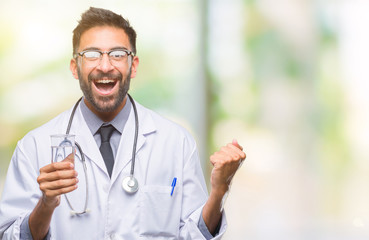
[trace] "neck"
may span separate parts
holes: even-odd
[[[108,112],[103,112],[97,111],[84,97],[84,101],[87,107],[97,116],[103,121],[105,122],[109,122],[113,120],[119,113],[124,107],[126,103],[127,99],[127,94],[122,103],[119,107],[112,111]]]

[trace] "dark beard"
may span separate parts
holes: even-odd
[[[112,112],[121,106],[126,96],[130,86],[131,66],[127,76],[124,81],[121,73],[115,74],[115,75],[107,73],[100,73],[94,76],[91,75],[91,72],[88,76],[88,83],[84,82],[79,66],[77,69],[79,79],[80,87],[86,100],[99,112]],[[92,93],[92,88],[93,80],[98,79],[103,79],[105,76],[109,79],[113,79],[119,81],[115,84],[119,84],[118,96],[113,96],[101,97],[100,95],[99,99],[102,104],[99,104],[95,99]],[[113,99],[116,98],[112,105],[108,105],[103,103],[107,103]]]

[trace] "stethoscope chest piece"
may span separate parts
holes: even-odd
[[[139,187],[137,179],[134,176],[130,175],[126,177],[125,177],[122,182],[122,188],[128,193],[133,193],[137,192],[137,191]]]

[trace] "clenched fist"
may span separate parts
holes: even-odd
[[[212,191],[215,191],[217,193],[222,194],[226,193],[229,189],[232,179],[238,169],[246,158],[246,154],[243,152],[243,148],[238,144],[237,140],[233,140],[232,143],[228,143],[227,145],[220,148],[220,150],[211,155],[210,160],[214,167],[211,174],[211,181]]]

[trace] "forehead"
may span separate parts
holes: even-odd
[[[122,47],[129,49],[131,49],[129,42],[128,36],[123,29],[109,26],[98,26],[89,29],[82,34],[80,40],[79,49],[77,50],[81,51],[88,48],[96,48],[104,51],[109,50],[113,48]]]

